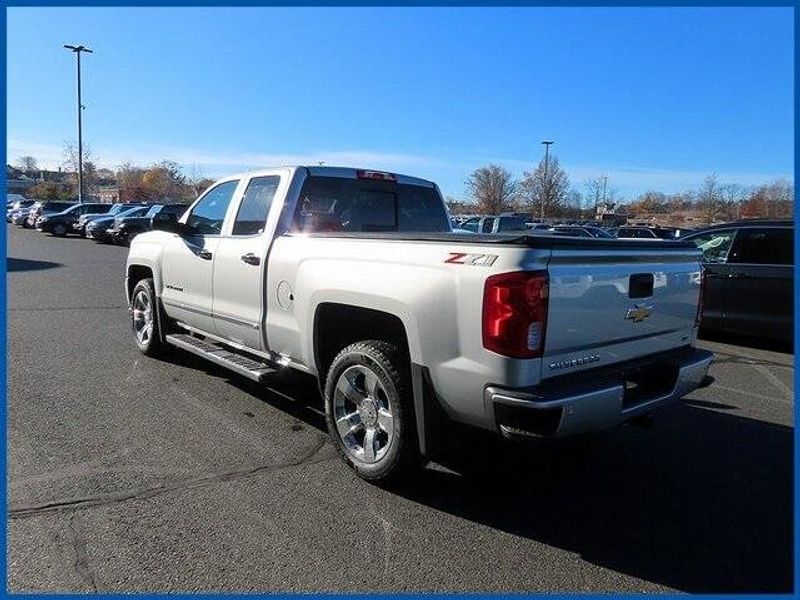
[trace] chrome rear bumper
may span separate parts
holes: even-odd
[[[485,389],[484,396],[487,412],[494,420],[494,429],[507,436],[559,437],[608,428],[672,403],[676,402],[695,389],[704,385],[713,356],[711,352],[700,349],[692,349],[677,355],[638,364],[620,366],[618,371],[604,369],[593,378],[591,372],[584,375],[575,383],[524,389],[509,389],[490,385]]]

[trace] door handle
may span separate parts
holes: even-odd
[[[251,252],[247,254],[243,255],[242,254],[241,259],[244,263],[256,266],[260,265],[260,258]]]
[[[197,251],[196,255],[201,258],[205,260],[211,260],[213,256],[211,252],[205,249],[204,249]]]
[[[747,279],[752,278],[748,275],[743,273],[730,273],[728,276],[729,279]]]

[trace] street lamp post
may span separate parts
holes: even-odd
[[[64,48],[68,49],[76,55],[77,61],[77,117],[78,139],[78,202],[83,203],[83,164],[82,141],[82,111],[81,86],[81,52],[93,53],[93,51],[83,46],[64,45]]]
[[[548,173],[549,151],[549,146],[554,143],[554,141],[546,140],[541,142],[541,144],[545,145],[545,155],[544,178],[543,186],[544,188],[544,197],[541,202],[540,219],[542,221],[544,220],[545,208],[545,202],[549,200],[549,187]]]

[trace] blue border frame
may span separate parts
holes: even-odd
[[[794,7],[795,46],[794,51],[795,85],[796,91],[800,50],[797,43],[797,33],[800,26],[799,0],[757,2],[742,0],[699,1],[677,0],[670,2],[642,0],[637,1],[625,0],[613,3],[597,1],[577,0],[534,2],[526,0],[504,0],[497,2],[458,0],[448,2],[425,0],[410,0],[405,2],[372,0],[304,0],[298,3],[284,2],[267,2],[256,0],[237,0],[227,3],[216,0],[196,0],[172,1],[145,0],[136,3],[123,0],[84,0],[73,2],[62,2],[55,0],[4,0],[2,15],[2,48],[7,48],[7,7],[42,7],[46,6],[69,7],[206,7],[299,6],[315,7],[322,6],[342,7],[347,6],[398,6],[402,7],[447,6],[512,7],[516,6],[547,7]],[[2,261],[2,296],[0,300],[0,340],[3,349],[0,387],[3,391],[3,400],[0,413],[4,425],[2,435],[3,441],[2,452],[4,469],[6,473],[7,415],[7,261]],[[0,549],[4,558],[0,570],[3,580],[2,597],[26,597],[34,594],[9,594],[7,588],[7,538],[8,518],[4,512],[5,529],[0,539]],[[384,598],[392,596],[439,597],[444,594],[325,594],[329,599]],[[2,132],[6,134],[7,102],[6,62],[2,61],[2,87],[4,106],[0,120]],[[794,443],[794,504],[797,508],[799,486],[797,472],[800,445],[795,434]],[[794,535],[795,594],[797,591],[797,575],[800,556],[797,551],[799,536],[798,521],[796,515],[793,521]],[[795,354],[794,390],[800,386],[800,374],[797,369],[796,351],[800,332],[800,324],[796,318],[794,326]],[[797,108],[795,108],[795,183],[800,161],[797,134]],[[7,506],[7,477],[4,475],[1,486],[3,506]],[[291,594],[275,593],[269,595],[284,598],[303,598],[313,594]],[[794,303],[797,310],[800,288],[800,282],[794,277]],[[776,595],[748,595],[753,598],[794,598],[792,594]],[[7,244],[6,227],[0,228],[0,240],[7,256]],[[47,594],[52,597],[83,599],[84,594]],[[548,599],[571,599],[575,594],[547,594]],[[721,595],[704,595],[710,598],[741,598],[742,595],[725,594]],[[795,239],[795,265],[800,264],[800,250]],[[104,597],[125,598],[131,594],[100,594]],[[135,594],[136,597],[161,597],[166,594]],[[241,594],[203,594],[207,597],[222,597]],[[502,594],[502,596],[532,596],[545,594]],[[592,593],[583,595],[591,597],[607,597],[607,594]],[[501,597],[501,594],[475,594],[484,597]],[[623,594],[627,597],[644,597],[650,595],[640,594]],[[191,594],[169,594],[173,597],[189,597]],[[7,147],[4,143],[2,153],[5,164]],[[794,423],[797,430],[798,415],[795,407]],[[466,594],[446,594],[450,597],[466,597]],[[2,185],[6,188],[5,168],[2,175]],[[799,217],[795,209],[795,233]],[[795,205],[799,197],[795,191]]]

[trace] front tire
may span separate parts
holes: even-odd
[[[166,345],[161,341],[158,315],[157,299],[152,278],[146,278],[139,281],[134,288],[131,298],[131,305],[130,314],[132,331],[136,345],[143,354],[154,357],[164,351]]]
[[[327,374],[325,388],[325,410],[328,429],[341,455],[360,477],[366,480],[384,482],[398,478],[420,462],[414,417],[408,363],[398,346],[384,341],[370,340],[355,343],[342,350],[334,359]]]
[[[53,228],[52,232],[54,236],[61,237],[65,237],[67,232],[66,226],[64,224],[58,223]]]

